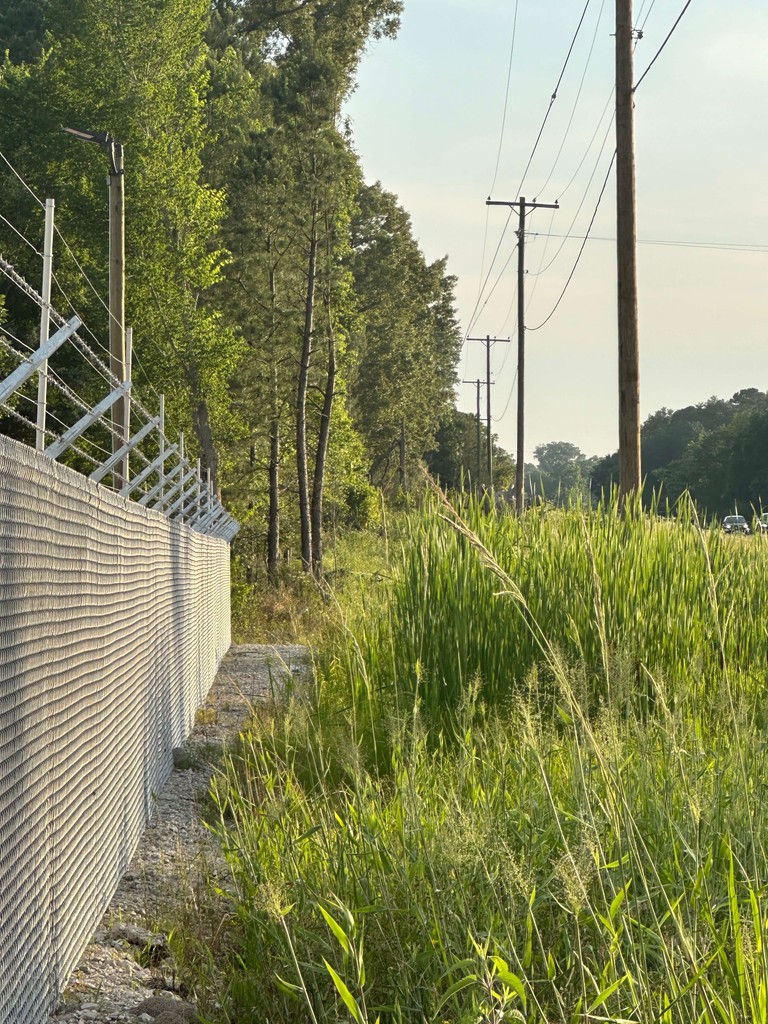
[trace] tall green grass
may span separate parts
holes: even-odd
[[[461,520],[445,505],[413,523],[385,615],[357,624],[322,665],[314,692],[294,698],[282,714],[259,721],[213,786],[218,826],[233,873],[231,959],[223,965],[218,998],[228,1021],[491,1022],[680,1022],[764,1024],[768,1019],[768,857],[764,599],[768,546],[733,543],[699,529],[688,511],[675,520],[620,514],[615,506],[511,519],[468,508]]]
[[[459,523],[452,509],[440,505],[414,523],[386,619],[359,636],[362,657],[346,669],[356,677],[363,702],[416,697],[430,720],[457,705],[473,680],[479,680],[484,700],[494,704],[525,687],[533,672],[539,689],[551,680],[539,650],[541,634],[584,682],[593,704],[610,699],[611,704],[648,699],[647,677],[684,683],[705,701],[718,689],[726,664],[747,688],[763,678],[768,659],[765,595],[768,591],[768,559],[761,538],[730,538],[717,531],[702,531],[686,502],[672,518],[635,509],[622,516],[614,499],[592,510],[532,511],[521,519],[509,514],[486,514],[479,505],[470,502]],[[509,580],[518,598],[509,598]],[[617,692],[619,682],[630,690]]]

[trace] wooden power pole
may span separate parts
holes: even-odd
[[[479,491],[481,472],[481,389],[484,382],[479,378],[475,380],[464,380],[463,383],[468,384],[473,384],[476,388],[476,428],[477,432],[476,445],[476,474],[475,489]]]
[[[109,138],[106,146],[110,161],[109,184],[109,306],[110,370],[120,383],[126,383],[128,369],[126,355],[125,317],[125,219],[124,196],[124,162],[123,145]],[[130,437],[130,406],[125,395],[115,403],[112,413],[113,434],[112,439],[113,455]],[[116,467],[113,475],[115,489],[119,491],[128,478],[128,455]]]
[[[126,354],[125,311],[125,214],[124,191],[124,152],[122,144],[113,139],[109,133],[104,131],[93,132],[70,128],[62,128],[65,132],[81,141],[98,144],[108,156],[109,164],[109,316],[110,371],[122,386],[128,382],[129,369]],[[121,396],[112,407],[112,450],[114,455],[128,441],[130,432],[130,404],[126,396]],[[112,474],[114,489],[119,491],[128,479],[129,458],[127,454],[115,467]]]
[[[617,154],[617,273],[618,297],[619,428],[620,491],[622,499],[640,491],[641,483],[639,383],[639,353],[636,256],[636,207],[634,145],[632,0],[616,0],[616,132]]]
[[[465,340],[472,342],[480,342],[484,344],[486,349],[486,451],[486,469],[489,488],[493,488],[492,428],[491,401],[491,377],[490,352],[492,345],[498,342],[509,343],[511,339],[507,338],[493,338],[488,335],[484,337],[469,337]]]
[[[511,208],[519,207],[518,252],[518,346],[517,387],[518,391],[517,416],[517,447],[515,497],[517,514],[521,514],[524,508],[524,413],[525,391],[525,329],[524,316],[525,310],[524,291],[525,262],[524,257],[525,235],[525,221],[526,211],[541,208],[559,209],[559,204],[546,204],[535,201],[527,203],[525,198],[521,197],[517,202],[487,200],[485,205],[494,205],[507,206]]]

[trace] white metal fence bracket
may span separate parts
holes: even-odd
[[[184,489],[187,485],[195,476],[195,470],[190,468],[187,473],[181,477],[177,483],[167,491],[161,500],[154,505],[155,509],[159,511],[163,511],[166,515],[170,514],[166,507],[171,499],[181,492],[183,493]],[[188,468],[189,464],[185,463],[183,468]],[[174,509],[178,507],[179,501],[173,507]]]
[[[180,462],[166,475],[162,478],[158,484],[149,491],[142,495],[138,503],[143,505],[147,505],[151,501],[160,493],[163,488],[169,484],[180,471],[183,471],[184,463]]]
[[[114,390],[88,412],[84,415],[56,441],[45,450],[45,454],[55,460],[82,435],[89,427],[103,416],[119,399],[125,395],[130,386],[130,380]]]
[[[90,474],[89,478],[97,482],[102,479],[150,433],[159,426],[159,416],[147,422],[138,432],[107,460]]]
[[[162,465],[169,457],[177,451],[177,445],[174,444],[166,448],[162,448],[160,455],[152,462],[140,473],[128,483],[124,485],[120,492],[124,496],[128,496],[156,471],[162,476]]]
[[[30,378],[63,343],[78,329],[82,322],[79,317],[75,316],[62,327],[22,363],[4,380],[0,384],[0,403],[5,402],[26,380]]]

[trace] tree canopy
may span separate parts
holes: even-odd
[[[355,524],[363,521],[372,485],[397,490],[411,485],[454,413],[455,368],[461,341],[454,310],[454,285],[445,258],[428,263],[415,240],[408,214],[380,183],[366,184],[342,110],[368,40],[397,34],[402,0],[131,0],[21,0],[0,13],[0,149],[18,174],[3,176],[3,192],[15,231],[0,228],[0,250],[34,283],[42,220],[33,195],[56,198],[58,227],[67,246],[57,244],[55,303],[74,306],[96,336],[106,337],[108,244],[105,153],[62,134],[63,127],[107,132],[125,147],[127,323],[133,326],[138,386],[166,394],[168,423],[182,431],[244,525],[238,549],[255,572],[264,561],[273,576],[286,549],[300,552],[305,569],[322,572],[323,526],[329,514]],[[13,331],[31,335],[35,327],[9,290],[0,287]]]

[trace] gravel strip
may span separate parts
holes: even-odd
[[[85,1021],[118,1024],[186,1024],[197,1019],[196,1009],[179,986],[166,935],[149,931],[149,923],[173,918],[173,908],[189,904],[211,875],[226,875],[227,868],[217,843],[202,823],[203,805],[213,769],[226,745],[236,738],[252,707],[280,691],[288,674],[299,675],[308,671],[307,648],[296,646],[234,645],[225,657],[204,705],[197,712],[195,727],[184,746],[174,751],[174,769],[156,803],[153,817],[92,940],[70,978],[56,1013],[48,1019],[48,1024]]]

